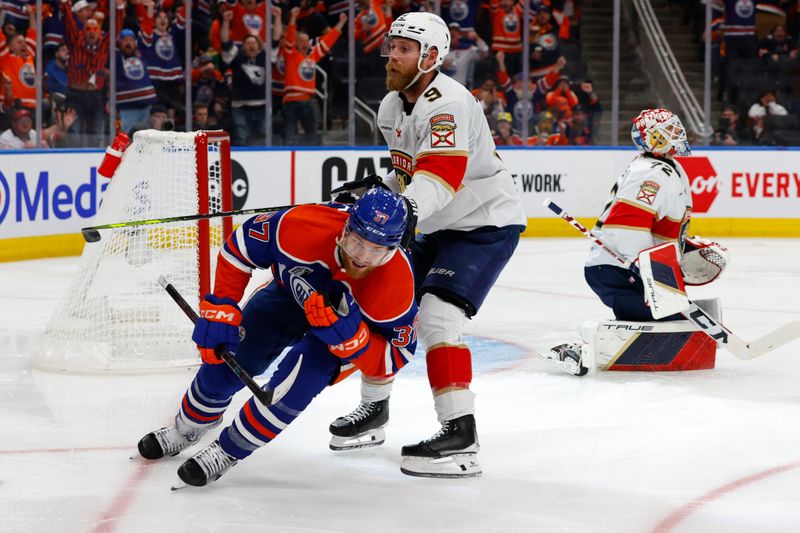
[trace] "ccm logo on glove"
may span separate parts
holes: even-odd
[[[358,305],[348,292],[343,295],[337,310],[333,308],[327,297],[317,292],[313,292],[304,302],[304,309],[308,322],[312,326],[311,332],[327,345],[330,352],[339,357],[346,359],[354,356],[368,345],[370,333],[369,329],[363,321]]]
[[[215,364],[224,362],[217,354],[225,350],[232,352],[237,350],[240,340],[241,310],[236,302],[228,298],[221,298],[209,293],[200,303],[200,317],[195,323],[192,338],[200,350],[202,360],[206,363]]]

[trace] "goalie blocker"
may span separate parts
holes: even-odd
[[[609,320],[605,321],[586,321],[581,326],[581,342],[560,345],[538,355],[570,374],[584,375],[597,369],[619,371],[676,371],[714,369],[717,344],[694,324],[686,320],[663,322],[634,322]],[[720,313],[719,298],[696,301],[708,314],[718,320]]]

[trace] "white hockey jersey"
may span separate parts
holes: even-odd
[[[692,211],[692,200],[688,176],[677,161],[667,161],[647,155],[639,155],[629,164],[612,189],[612,199],[606,206],[592,232],[601,240],[630,260],[634,260],[642,250],[667,241],[677,241],[681,249]],[[585,266],[605,265],[621,266],[619,262],[593,243]]]
[[[402,193],[415,201],[418,207],[418,229],[425,234],[445,229],[469,230],[484,226],[526,225],[526,219],[513,178],[495,151],[495,145],[481,106],[465,86],[439,72],[414,105],[408,104],[397,91],[392,91],[382,100],[378,115],[378,124],[390,150],[394,171],[383,180],[393,191]]]

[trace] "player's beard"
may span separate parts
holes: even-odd
[[[417,73],[417,69],[415,68],[410,72],[404,72],[398,65],[390,63],[386,63],[386,81],[387,89],[391,91],[400,91],[405,90],[407,86],[411,83]]]

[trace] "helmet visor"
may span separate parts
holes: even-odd
[[[380,53],[382,57],[399,56],[401,57],[417,55],[419,52],[419,43],[409,38],[403,38],[393,37],[387,34],[382,42]]]
[[[349,227],[345,227],[344,233],[337,243],[342,252],[351,258],[357,265],[375,267],[385,264],[392,257],[397,248],[391,248],[377,244],[371,242],[350,231]]]

